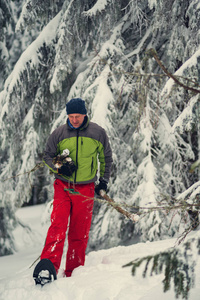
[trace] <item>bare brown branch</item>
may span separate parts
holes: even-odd
[[[200,93],[200,90],[197,89],[186,85],[179,81],[178,77],[177,77],[170,73],[165,67],[161,61],[158,57],[157,52],[156,53],[155,49],[152,48],[147,51],[147,53],[152,56],[153,56],[156,61],[161,68],[168,77],[172,78],[175,82],[177,84],[187,90],[189,90],[195,93]]]

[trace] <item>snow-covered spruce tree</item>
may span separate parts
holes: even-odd
[[[17,54],[15,42],[16,41],[15,36],[13,30],[15,22],[16,12],[18,9],[19,4],[12,5],[11,1],[6,1],[2,0],[0,6],[0,92],[2,91],[5,81],[11,70],[13,66],[14,61],[16,62],[17,58]],[[13,229],[16,224],[14,215],[15,211],[12,206],[11,201],[12,196],[10,192],[7,201],[3,202],[2,200],[3,194],[5,190],[3,183],[0,186],[0,236],[0,256],[2,255],[9,254],[13,251],[14,247],[12,232]],[[9,156],[9,154],[6,149],[2,147],[2,141],[3,131],[0,125],[0,142],[1,146],[0,155],[0,174],[6,165],[6,161]],[[0,111],[2,111],[2,106],[6,105],[6,101],[2,99],[0,102]],[[7,188],[8,192],[10,188],[8,183]],[[11,53],[16,54],[15,58]],[[3,97],[1,92],[0,97]]]
[[[46,80],[46,60],[49,60],[50,54],[47,55],[48,47],[42,44],[46,41],[42,40],[38,47],[41,53],[37,53],[37,41],[31,45],[34,47],[26,49],[19,59],[5,83],[4,88],[0,95],[1,115],[0,127],[1,131],[1,181],[2,181],[19,173],[23,173],[33,167],[38,160],[41,160],[40,152],[43,152],[43,146],[36,145],[39,141],[36,132],[41,130],[41,134],[45,136],[45,126],[49,124],[50,115],[45,106],[45,102],[48,98],[48,90],[42,82]],[[33,199],[37,198],[39,202],[38,195],[41,191],[41,197],[46,199],[44,176],[39,176],[42,172],[38,172],[35,182],[27,176],[10,179],[1,184],[1,194],[0,205],[4,211],[0,214],[3,216],[1,220],[1,237],[0,248],[1,256],[14,250],[13,242],[10,238],[14,223],[15,225],[13,212],[27,200]],[[26,45],[27,41],[27,34],[26,32],[20,36],[22,40],[13,44],[8,53],[11,57],[10,65],[15,59],[15,55],[17,51],[13,51],[21,44]],[[33,32],[30,32],[29,43],[32,41]],[[34,70],[36,64],[38,64],[43,67]],[[46,113],[46,117],[41,115],[43,108]],[[14,40],[15,33],[11,31],[10,34]],[[52,103],[52,114],[54,114],[54,108]],[[45,96],[46,100],[40,105]],[[16,7],[12,7],[14,12]],[[18,11],[18,6],[15,10]],[[41,128],[43,123],[43,129]]]
[[[166,67],[173,73],[181,67],[198,49],[198,18],[194,17],[199,12],[195,1],[154,1],[142,0],[120,1],[108,0],[86,1],[74,0],[37,2],[28,0],[24,6],[16,28],[22,31],[22,42],[36,28],[35,39],[27,45],[6,82],[1,97],[1,129],[2,151],[6,152],[5,163],[1,176],[1,180],[29,170],[41,159],[47,138],[51,131],[66,121],[65,104],[69,98],[82,96],[86,101],[90,118],[106,128],[110,137],[114,156],[114,162],[110,184],[110,195],[118,202],[125,202],[130,205],[146,206],[150,202],[152,206],[162,199],[163,194],[176,196],[196,181],[197,175],[188,173],[181,174],[181,168],[197,158],[199,146],[188,138],[190,130],[181,132],[173,131],[175,121],[187,106],[192,95],[176,87],[170,97],[165,99],[161,92],[167,79],[153,58],[146,59],[146,50],[154,48]],[[132,243],[138,235],[140,239],[156,239],[175,234],[178,219],[168,228],[172,215],[159,212],[148,214],[136,226],[105,206],[97,204],[95,208],[89,248],[109,247],[114,245]],[[45,167],[38,171],[27,176],[15,177],[6,182],[6,188],[0,200],[3,204],[10,199],[11,206],[15,208],[32,199],[44,201],[52,198],[52,181]],[[194,62],[193,67],[187,69],[186,77],[196,78],[197,63]],[[195,117],[191,123],[197,138]],[[152,76],[154,72],[159,76]],[[29,179],[33,186],[29,185]]]
[[[126,177],[121,177],[123,173],[117,173],[117,180],[112,183],[111,192],[116,182],[117,186],[114,192],[116,199],[120,190],[124,190],[119,199],[126,199],[126,203],[138,205],[144,208],[154,206],[158,203],[173,205],[172,196],[176,196],[198,180],[198,174],[189,174],[190,162],[199,157],[199,145],[196,140],[187,137],[194,135],[199,136],[198,123],[199,95],[195,96],[192,108],[188,102],[193,95],[182,88],[176,87],[170,97],[161,94],[162,87],[166,79],[162,80],[160,67],[152,62],[147,66],[143,49],[148,45],[153,46],[157,49],[163,48],[159,53],[166,65],[172,73],[190,57],[187,50],[184,54],[185,60],[179,54],[180,48],[171,49],[170,44],[175,41],[170,38],[175,26],[175,34],[179,42],[180,28],[184,31],[184,24],[188,27],[188,15],[192,4],[187,3],[185,7],[180,6],[180,1],[174,1],[165,13],[163,19],[158,18],[166,8],[166,1],[162,1],[158,6],[154,3],[154,16],[142,41],[137,43],[137,48],[124,57],[125,64],[122,71],[126,71],[126,76],[122,74],[121,78],[126,77],[121,85],[121,101],[126,108],[123,112],[123,117],[118,135],[124,142],[126,138],[127,144],[132,147],[131,160],[125,161],[124,172],[128,165],[133,167],[132,172],[127,169]],[[122,220],[108,222],[109,217],[103,218],[104,212],[95,218],[96,225],[94,230],[95,234],[90,235],[94,245],[97,234],[103,248],[107,242],[108,247],[113,240],[125,241],[125,237],[119,236],[125,232],[126,239],[134,240],[137,232],[143,240],[163,238],[168,235],[174,235],[180,225],[180,217],[177,211],[169,213],[164,210],[149,213],[136,225],[135,232],[131,234],[132,228],[129,223],[124,226]],[[174,122],[182,113],[185,108],[190,111],[190,120],[182,132],[174,131]],[[196,80],[198,79],[198,59],[191,59],[194,63],[181,69],[181,75]],[[184,48],[184,43],[189,48],[187,41],[190,37],[190,27],[187,36],[182,37],[183,41],[178,46]],[[136,21],[134,31],[145,30],[144,23],[142,29]],[[142,11],[147,13],[143,20],[148,20],[148,16],[152,13],[147,8]],[[117,152],[117,157],[123,157],[123,147]],[[153,72],[160,74],[158,77],[147,76]],[[180,17],[180,22],[170,22],[177,18],[177,12]],[[138,5],[138,1],[133,1],[128,4]],[[130,27],[124,25],[121,29],[126,28],[129,33]],[[124,50],[128,51],[126,45],[126,38],[124,42]],[[122,160],[117,162],[118,167],[123,164]],[[193,50],[197,49],[198,44],[193,45]],[[101,231],[102,226],[105,233],[104,238]],[[164,40],[168,41],[165,48],[163,44]],[[133,42],[137,35],[132,34]],[[126,31],[120,33],[124,37]],[[141,73],[136,76],[137,69]],[[116,222],[119,227],[115,231]],[[128,98],[126,92],[129,87]],[[101,223],[102,218],[106,221]],[[127,129],[123,133],[123,128]],[[127,233],[125,228],[129,228]],[[121,178],[121,184],[118,183]],[[169,195],[169,199],[165,195]]]
[[[188,138],[191,134],[191,130],[198,136],[198,122],[199,94],[193,97],[183,90],[180,96],[187,101],[187,97],[191,99],[188,104],[183,105],[182,109],[176,108],[176,104],[171,102],[169,109],[169,97],[161,93],[162,97],[155,104],[155,98],[146,103],[144,121],[141,125],[144,124],[141,129],[143,136],[141,147],[142,153],[147,154],[142,161],[138,168],[138,181],[141,176],[141,184],[139,184],[133,197],[137,200],[139,196],[143,200],[139,203],[144,209],[147,204],[149,208],[158,204],[162,206],[176,204],[172,198],[188,188],[198,178],[197,173],[190,176],[189,171],[190,162],[198,156],[196,149],[198,146],[194,139]],[[153,239],[163,237],[167,234],[173,235],[178,229],[178,225],[180,220],[176,215],[177,211],[174,212],[167,217],[167,210],[158,210],[150,214],[148,213],[143,219],[140,224],[136,225],[136,230],[142,231],[142,239],[148,238]],[[190,67],[182,67],[182,73],[187,73],[187,78],[191,77],[193,65],[191,62]],[[170,97],[173,102],[177,91],[177,86]],[[177,127],[184,127],[184,130],[177,130]],[[168,226],[171,222],[173,216],[173,226]],[[163,219],[165,219],[165,223],[161,225]],[[133,137],[137,139],[138,133]],[[196,73],[193,78],[198,78]],[[185,210],[184,216],[188,213]],[[176,119],[175,124],[172,120]],[[146,226],[141,227],[142,223]],[[153,93],[149,92],[149,96]],[[158,172],[161,167],[163,169]],[[193,63],[196,64],[196,59]],[[143,197],[140,196],[143,192]],[[182,112],[183,106],[185,108]],[[173,115],[172,119],[170,114]]]

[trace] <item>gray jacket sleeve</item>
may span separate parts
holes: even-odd
[[[48,167],[55,173],[57,173],[57,170],[52,163],[52,159],[57,155],[57,146],[58,142],[57,140],[57,136],[56,129],[50,136],[48,139],[44,153],[44,155],[43,160]]]

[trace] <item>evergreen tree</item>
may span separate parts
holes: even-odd
[[[194,287],[195,279],[194,273],[195,271],[195,262],[199,254],[200,241],[199,238],[195,239],[193,238],[184,243],[181,247],[177,248],[168,249],[167,251],[141,258],[133,261],[124,266],[125,267],[132,266],[132,275],[136,277],[138,267],[143,265],[143,270],[142,276],[144,277],[156,275],[164,273],[163,286],[163,291],[166,292],[170,290],[171,286],[173,286],[176,298],[179,298],[180,295],[182,299],[189,299],[190,291]]]

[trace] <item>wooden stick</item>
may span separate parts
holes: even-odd
[[[125,210],[121,207],[112,199],[108,196],[104,190],[100,190],[100,196],[105,199],[108,203],[120,213],[124,215],[125,217],[129,219],[134,223],[138,221],[139,219],[139,215],[135,214],[133,214],[129,212],[126,210]]]

